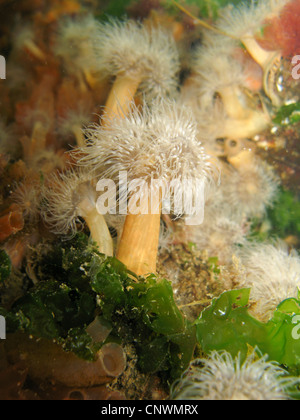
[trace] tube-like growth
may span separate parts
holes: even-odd
[[[90,145],[81,150],[83,157],[79,159],[79,163],[95,170],[99,177],[111,179],[118,184],[120,172],[125,172],[130,186],[138,180],[140,188],[139,195],[140,206],[135,213],[129,209],[126,219],[117,255],[120,260],[132,271],[140,275],[156,271],[156,262],[159,236],[161,204],[165,194],[153,189],[153,180],[160,181],[160,185],[168,189],[173,181],[177,181],[182,184],[187,179],[191,181],[190,188],[185,191],[187,198],[195,197],[199,181],[206,183],[212,181],[215,168],[210,157],[205,152],[197,137],[196,123],[193,118],[189,109],[184,108],[180,109],[174,101],[160,101],[154,103],[151,109],[146,105],[141,112],[134,106],[131,114],[123,119],[116,119],[110,122],[107,127],[93,126],[85,132]],[[133,187],[130,192],[135,192]],[[151,211],[149,205],[151,201]]]
[[[96,188],[93,184],[93,177],[88,172],[72,170],[64,174],[53,174],[48,181],[48,187],[44,190],[45,205],[42,213],[46,223],[50,225],[53,231],[58,234],[67,235],[70,231],[73,236],[77,231],[77,225],[81,223],[80,218],[85,220],[90,230],[92,238],[98,245],[100,251],[106,255],[113,256],[113,242],[103,215],[98,212],[96,206]]]
[[[115,378],[122,374],[126,366],[126,356],[122,347],[115,343],[108,343],[102,346],[96,356],[95,361],[91,362],[81,359],[71,352],[64,351],[62,347],[57,344],[45,339],[30,339],[26,334],[13,334],[8,337],[6,344],[7,356],[10,363],[18,363],[22,362],[24,367],[28,370],[29,375],[33,380],[46,382],[49,381],[55,384],[61,384],[70,387],[87,387],[109,383]]]
[[[103,75],[114,76],[115,80],[106,104],[105,111],[108,119],[120,114],[120,108],[123,116],[127,114],[131,102],[137,92],[141,92],[149,99],[173,95],[178,86],[179,58],[175,42],[169,34],[160,28],[148,28],[133,21],[111,21],[100,25],[98,34],[95,39],[95,49],[99,60],[98,64]]]
[[[20,231],[24,228],[24,221],[22,211],[17,205],[11,205],[10,208],[0,215],[0,241],[4,241],[5,240],[12,235],[13,235]]]

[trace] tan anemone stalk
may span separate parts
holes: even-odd
[[[244,138],[251,137],[267,129],[271,123],[271,119],[269,113],[263,109],[259,109],[256,99],[252,94],[248,87],[248,81],[252,76],[251,72],[238,60],[235,57],[237,46],[235,42],[231,39],[227,40],[222,37],[213,35],[207,38],[204,42],[195,52],[193,67],[195,86],[193,94],[195,95],[195,89],[202,112],[206,109],[208,113],[220,112],[219,120],[222,113],[224,122],[217,121],[217,124],[222,124],[222,128],[220,132],[220,137],[239,138]]]
[[[262,68],[264,72],[264,86],[265,92],[270,98],[274,106],[280,106],[279,99],[269,86],[269,79],[280,64],[282,55],[280,49],[276,51],[267,51],[260,46],[255,36],[262,31],[266,21],[278,15],[283,8],[291,0],[261,0],[255,1],[253,0],[249,2],[244,2],[237,7],[227,8],[217,23],[217,28],[223,31],[241,41],[251,56]]]
[[[130,20],[124,22],[112,20],[107,23],[100,24],[95,39],[95,51],[97,56],[99,69],[102,75],[115,78],[108,98],[105,107],[106,120],[119,116],[124,116],[129,112],[130,104],[137,93],[142,93],[148,101],[154,98],[174,95],[178,86],[178,76],[180,68],[179,55],[176,44],[171,34],[161,28],[147,27],[137,22]]]
[[[44,219],[54,233],[72,237],[78,231],[78,225],[82,225],[82,218],[86,223],[90,231],[92,238],[97,244],[100,252],[108,256],[113,256],[113,241],[106,223],[104,216],[97,211],[96,204],[97,199],[96,186],[94,184],[92,175],[86,171],[80,170],[76,171],[72,169],[65,173],[54,174],[49,177],[43,192],[44,203],[42,213]]]
[[[215,100],[217,93],[220,97],[226,113],[230,118],[241,119],[247,117],[250,111],[246,106],[243,90],[246,84],[247,75],[241,63],[233,58],[236,45],[233,40],[229,41],[219,37],[214,36],[207,39],[206,42],[196,49],[194,57],[193,70],[195,75],[194,77],[197,88],[197,92],[200,96],[202,106],[211,107]]]
[[[194,194],[199,181],[207,183],[211,182],[215,171],[215,167],[197,138],[197,129],[190,110],[186,108],[179,108],[175,101],[155,101],[151,106],[144,106],[140,112],[136,106],[132,105],[132,111],[126,118],[113,120],[109,126],[93,126],[85,132],[90,145],[80,150],[82,158],[77,162],[98,173],[101,177],[113,180],[115,184],[119,182],[120,173],[126,173],[129,199],[128,211],[116,256],[133,272],[140,275],[156,272],[156,265],[159,237],[162,200],[166,198],[166,194],[158,194],[153,185],[154,180],[161,182],[168,187],[176,180],[182,183],[186,179],[191,180],[190,189],[184,193],[190,196]],[[133,212],[130,207],[138,195],[132,186],[136,181],[142,185],[139,191],[139,203],[137,211]]]

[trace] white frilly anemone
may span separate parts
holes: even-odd
[[[74,236],[77,232],[79,227],[83,228],[83,220],[86,222],[90,230],[92,238],[98,245],[100,252],[110,256],[113,255],[113,243],[104,216],[97,211],[97,199],[96,186],[94,183],[94,178],[91,173],[81,169],[77,170],[72,169],[65,173],[53,173],[47,180],[43,193],[43,199],[44,203],[42,213],[44,219],[54,233],[70,238]]]
[[[179,55],[175,41],[167,31],[161,28],[152,27],[150,28],[137,22],[132,20],[122,21],[110,19],[112,20],[98,25],[98,31],[95,40],[95,48],[97,56],[99,69],[101,70],[103,76],[117,76],[121,74],[141,80],[137,90],[151,100],[157,97],[163,97],[167,95],[173,96],[178,86],[178,76],[180,68]]]
[[[276,363],[267,361],[267,355],[258,359],[255,351],[242,363],[240,356],[233,358],[229,353],[213,351],[206,359],[196,359],[191,363],[189,368],[183,375],[179,381],[175,382],[171,390],[171,399],[176,400],[209,400],[213,401],[222,400],[242,400],[246,401],[289,400],[290,398],[288,393],[289,389],[299,382],[299,378],[293,378],[289,376],[287,372]]]
[[[241,287],[251,287],[251,301],[255,304],[251,307],[251,311],[258,317],[264,321],[268,321],[272,316],[278,305],[284,300],[290,298],[298,298],[300,287],[300,258],[298,254],[295,250],[289,251],[284,243],[255,243],[249,242],[235,252],[240,261],[240,273],[238,281]]]

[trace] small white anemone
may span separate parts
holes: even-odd
[[[134,105],[131,113],[125,118],[112,120],[107,128],[100,125],[92,125],[85,130],[88,146],[80,149],[78,164],[94,170],[98,175],[105,179],[111,179],[118,183],[120,172],[126,171],[128,182],[138,179],[143,179],[149,186],[154,178],[164,182],[168,185],[173,180],[192,180],[195,188],[199,179],[205,180],[207,185],[212,182],[217,174],[216,164],[205,151],[198,138],[197,131],[197,125],[189,108],[179,107],[175,101],[163,100],[153,102],[151,107],[145,105],[141,111]]]
[[[242,3],[236,7],[230,6],[224,11],[222,16],[217,23],[217,27],[240,40],[254,60],[260,65],[263,70],[263,84],[266,95],[270,98],[274,106],[279,107],[282,105],[282,101],[269,83],[274,71],[280,65],[281,59],[281,49],[279,47],[273,51],[268,51],[261,47],[255,36],[263,29],[264,24],[268,18],[272,18],[278,15],[283,7],[290,1],[288,0],[260,0],[256,1],[252,0],[251,1]]]
[[[74,236],[78,229],[78,225],[82,227],[83,223],[82,218],[86,222],[89,228],[92,238],[98,245],[100,252],[110,256],[113,255],[113,243],[104,216],[97,211],[96,203],[97,199],[96,187],[93,183],[94,178],[92,173],[82,170],[75,171],[72,169],[65,173],[52,174],[49,178],[43,193],[44,201],[44,206],[42,212],[45,221],[54,233],[68,237]]]
[[[178,76],[180,67],[179,56],[175,42],[171,35],[163,29],[154,27],[150,28],[131,20],[123,22],[116,20],[111,20],[106,23],[99,24],[98,32],[95,41],[95,46],[97,54],[99,67],[105,76],[116,76],[120,74],[125,74],[130,75],[134,78],[142,78],[137,92],[142,92],[148,99],[152,99],[158,96],[162,97],[169,94],[174,95],[178,86]]]
[[[36,179],[25,179],[21,184],[17,185],[11,196],[12,202],[18,205],[23,214],[24,219],[25,219],[31,223],[36,221],[38,218],[40,213],[41,199],[41,183]]]
[[[57,31],[56,40],[54,46],[54,52],[57,56],[62,58],[64,64],[67,70],[71,74],[78,73],[80,70],[84,75],[88,72],[93,73],[98,71],[97,61],[94,46],[94,40],[97,32],[98,22],[92,15],[88,15],[84,16],[63,18],[59,23]]]
[[[14,28],[13,35],[13,45],[14,49],[18,52],[27,49],[33,56],[42,61],[46,61],[47,58],[45,53],[40,49],[36,42],[36,36],[34,32],[34,27],[28,24],[21,23],[23,25],[19,25]]]
[[[223,185],[223,193],[225,202],[232,208],[233,213],[242,215],[250,218],[263,216],[267,208],[272,206],[277,195],[280,183],[279,178],[271,167],[261,160],[257,160],[253,165],[250,165],[238,171],[234,169],[224,174]]]
[[[251,287],[251,300],[256,304],[251,309],[258,317],[264,321],[268,321],[272,316],[278,305],[284,300],[290,298],[298,298],[300,286],[300,258],[298,254],[295,250],[289,252],[286,246],[282,244],[256,243],[249,243],[237,250],[237,255],[241,263],[239,281],[241,287]]]
[[[239,355],[235,359],[227,352],[219,352],[213,351],[207,359],[196,359],[191,363],[189,368],[177,382],[171,387],[171,400],[208,400],[212,401],[223,400],[235,401],[239,400],[250,401],[287,400],[291,399],[289,393],[293,386],[299,383],[299,378],[290,377],[287,372],[276,363],[267,361],[267,356],[256,359],[256,354],[254,351],[243,364]]]
[[[198,226],[186,226],[185,233],[186,240],[189,242],[195,243],[200,250],[206,251],[209,257],[217,257],[220,265],[226,265],[232,263],[232,257],[235,252],[235,247],[245,243],[248,230],[247,225],[245,225],[241,222],[232,219],[216,212],[209,213],[209,209],[205,209],[208,216],[202,225]]]
[[[72,237],[77,233],[78,226],[82,226],[82,220],[84,213],[79,206],[83,200],[87,200],[91,206],[96,206],[96,189],[92,184],[92,180],[91,175],[87,172],[82,170],[76,171],[73,169],[65,173],[55,173],[50,176],[47,181],[47,187],[43,190],[44,201],[43,216],[46,222],[54,233],[67,236]]]
[[[262,27],[266,19],[277,15],[281,10],[290,0],[251,0],[249,1],[245,1],[236,6],[231,5],[221,11],[221,16],[217,22],[217,27],[228,34],[238,39],[241,39],[248,35],[255,35]]]
[[[223,47],[219,48],[215,45],[207,47],[202,47],[198,48],[195,54],[193,67],[195,75],[195,79],[198,90],[197,94],[201,97],[202,104],[211,107],[214,101],[216,93],[220,95],[228,116],[235,118],[242,118],[247,116],[247,110],[245,105],[246,99],[242,93],[242,89],[246,86],[248,74],[239,61],[234,59],[232,55],[233,51],[224,52]]]

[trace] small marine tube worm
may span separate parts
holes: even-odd
[[[251,287],[251,301],[255,304],[250,307],[252,312],[263,321],[268,321],[272,316],[278,305],[284,300],[290,298],[298,298],[300,285],[300,258],[298,254],[295,250],[289,252],[285,243],[280,243],[275,244],[271,243],[246,243],[244,246],[236,250],[236,254],[241,263],[240,274],[238,279],[239,283],[242,287]]]
[[[0,216],[0,241],[3,241],[20,231],[24,228],[24,221],[22,211],[17,205],[13,204],[4,212]]]
[[[88,172],[81,170],[75,171],[73,169],[65,173],[55,174],[51,175],[47,181],[47,188],[46,186],[43,193],[44,199],[44,206],[42,212],[45,221],[50,226],[54,233],[62,235],[68,235],[71,231],[71,236],[77,232],[77,225],[81,223],[80,218],[84,219],[88,226],[93,240],[97,243],[100,252],[108,256],[113,256],[113,244],[112,239],[103,215],[98,212],[96,206],[97,196],[96,187],[93,183],[93,176]]]
[[[217,27],[221,30],[242,41],[247,50],[253,58],[264,70],[264,85],[266,93],[270,98],[275,106],[279,106],[280,104],[275,94],[268,89],[268,82],[269,74],[274,66],[278,64],[281,60],[281,54],[280,47],[275,51],[269,51],[262,48],[256,38],[257,33],[262,30],[267,20],[279,14],[282,9],[290,0],[260,0],[256,2],[252,0],[249,4],[247,1],[236,7],[229,7],[225,9],[221,17],[217,23]]]
[[[87,89],[86,83],[93,88],[97,80],[98,66],[94,46],[94,40],[97,33],[97,20],[91,15],[86,16],[80,16],[75,18],[71,17],[64,18],[59,22],[56,37],[54,44],[54,54],[61,58],[64,66],[69,75],[75,75],[83,92]]]
[[[217,171],[214,164],[198,140],[196,124],[189,109],[184,107],[179,108],[175,101],[169,101],[161,100],[153,103],[151,107],[145,105],[140,112],[133,104],[131,113],[123,119],[115,119],[111,121],[108,127],[98,126],[92,127],[85,132],[90,145],[81,150],[82,156],[77,163],[92,169],[100,176],[118,183],[120,173],[125,173],[129,195],[129,204],[126,208],[127,215],[117,253],[117,257],[132,271],[139,275],[155,272],[158,247],[162,201],[170,191],[170,186],[176,182],[182,185],[187,178],[191,183],[184,193],[188,200],[192,197],[199,183],[209,184]],[[159,188],[155,188],[154,180],[159,183]]]
[[[175,42],[171,35],[162,29],[153,27],[149,28],[130,20],[123,22],[113,20],[109,22],[99,25],[99,30],[95,40],[95,46],[100,68],[103,75],[115,76],[115,81],[106,102],[105,110],[107,121],[117,116],[123,116],[127,114],[132,100],[137,92],[142,92],[148,100],[169,95],[174,95],[178,86],[179,56]]]
[[[125,353],[123,349],[119,344],[115,343],[108,343],[103,345],[97,354],[97,357],[100,363],[101,362],[104,375],[102,376],[113,377],[117,377],[121,375],[124,371],[126,366],[126,357]]]
[[[182,376],[179,380],[174,383],[171,389],[170,399],[175,400],[219,400],[236,401],[240,400],[247,401],[290,400],[289,392],[295,385],[299,383],[299,378],[292,377],[282,368],[277,363],[268,361],[266,355],[259,358],[254,350],[243,363],[239,354],[235,359],[227,352],[221,352],[213,351],[204,359],[196,359],[192,361],[189,368]]]
[[[24,367],[28,370],[29,377],[34,381],[45,382],[72,387],[90,387],[111,382],[115,378],[122,374],[126,367],[126,356],[122,347],[115,343],[108,343],[102,346],[92,362],[81,359],[71,352],[67,352],[59,345],[49,340],[32,338],[28,337],[26,334],[19,333],[8,335],[5,345],[8,361],[15,364],[21,362]]]

